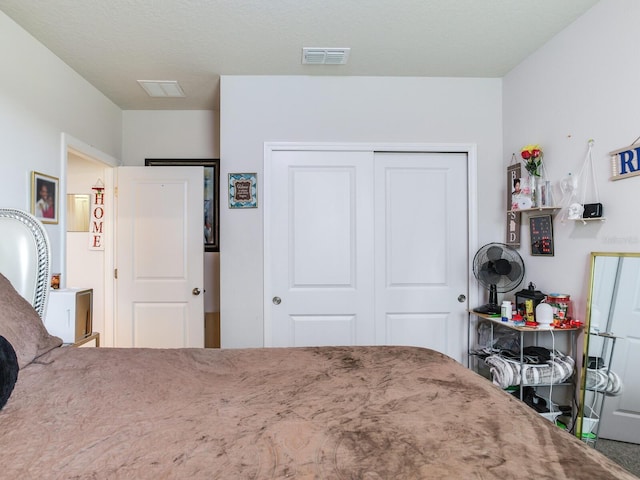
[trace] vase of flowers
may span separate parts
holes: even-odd
[[[542,148],[538,144],[534,145],[527,145],[521,148],[521,156],[524,160],[524,165],[530,177],[530,188],[532,204],[532,207],[537,207],[541,206],[540,193],[540,188],[542,169],[542,163],[543,155]]]

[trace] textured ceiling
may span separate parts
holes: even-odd
[[[122,109],[217,109],[219,104],[219,75],[312,75],[501,77],[530,54],[595,4],[597,0],[104,0],[0,0],[0,9],[46,46]],[[349,64],[341,66],[301,65],[302,47],[351,47]],[[178,80],[188,97],[178,99],[155,99],[148,97],[136,81],[143,80]]]

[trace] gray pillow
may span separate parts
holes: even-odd
[[[62,340],[48,333],[41,319],[33,307],[13,287],[7,278],[0,274],[0,335],[5,337],[11,344],[16,353],[19,367],[23,368],[39,356],[62,344]]]

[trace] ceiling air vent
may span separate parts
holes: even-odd
[[[185,97],[184,92],[177,81],[142,80],[138,80],[138,82],[150,97]]]
[[[302,64],[321,65],[341,65],[346,64],[350,53],[350,48],[303,48],[302,59]]]

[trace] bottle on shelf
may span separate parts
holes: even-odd
[[[505,299],[502,303],[501,308],[501,318],[503,322],[508,322],[512,317],[512,309],[511,302],[506,300]]]

